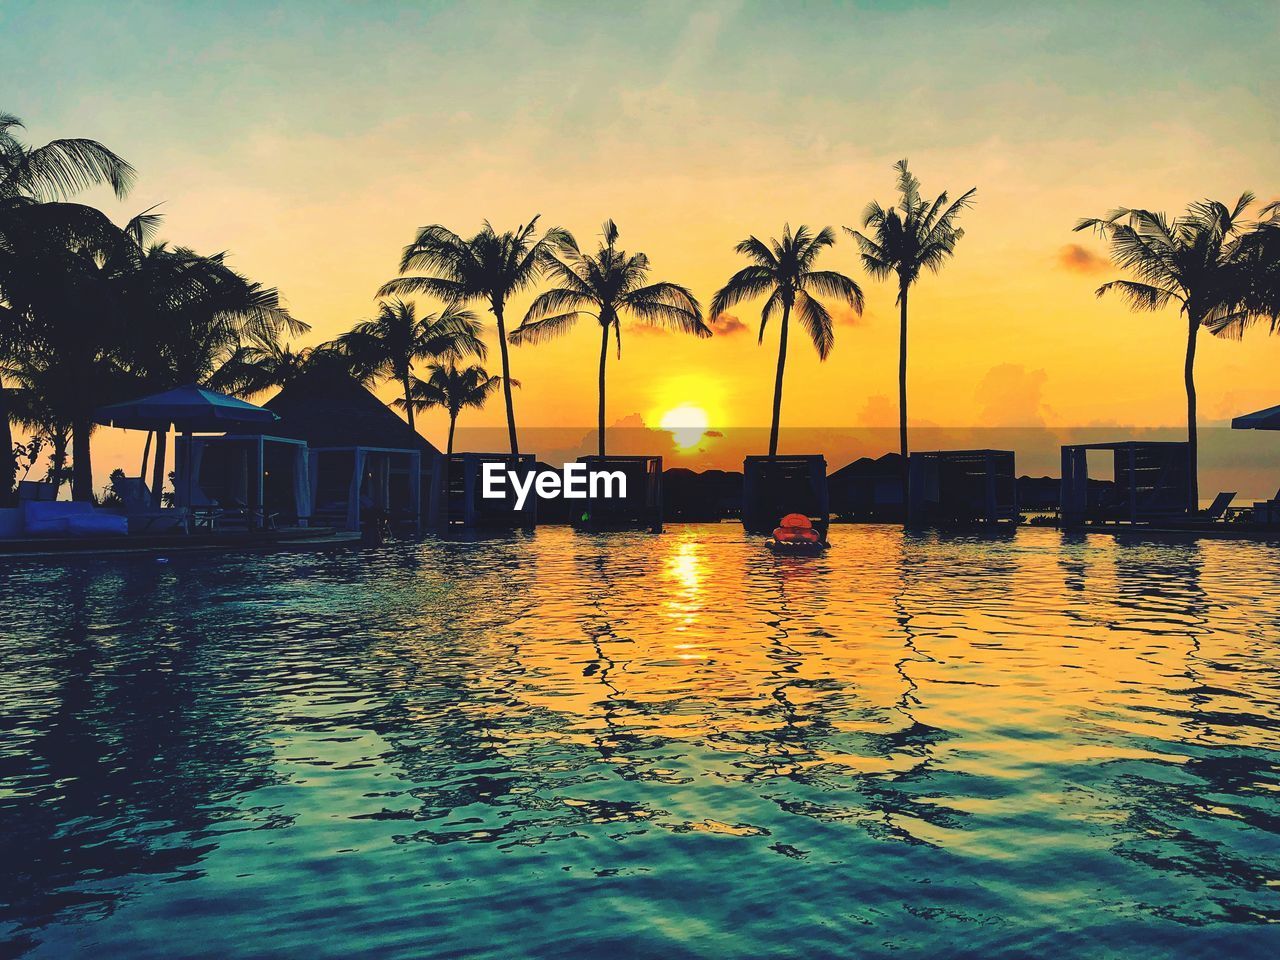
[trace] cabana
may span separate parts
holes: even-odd
[[[429,515],[432,526],[494,529],[535,528],[537,521],[537,494],[531,490],[521,508],[517,509],[517,495],[506,477],[507,471],[515,471],[522,479],[538,469],[534,456],[530,454],[515,455],[496,453],[458,453],[436,460],[439,465],[437,481],[432,484]],[[500,464],[504,478],[501,486],[502,496],[497,498],[482,497],[484,465],[488,463]]]
[[[370,517],[378,517],[411,532],[420,533],[432,466],[439,454],[433,446],[362,385],[340,370],[318,367],[303,373],[263,405],[280,417],[270,430],[271,439],[305,441],[308,445],[308,465],[312,520],[356,532]]]
[[[1016,522],[1019,517],[1014,452],[1002,450],[978,449],[910,453],[909,462],[909,484],[910,516],[915,523],[936,524]]]
[[[1126,442],[1062,445],[1061,511],[1063,527],[1077,526],[1090,522],[1123,522],[1138,524],[1186,516],[1188,509],[1190,467],[1189,446],[1186,442],[1124,441]],[[1088,454],[1092,450],[1112,453],[1115,484],[1105,487],[1089,484]]]
[[[789,513],[802,513],[809,517],[824,539],[830,519],[825,457],[819,455],[799,456],[749,456],[744,459],[742,521],[747,533],[768,534],[776,527],[780,518]]]
[[[1232,419],[1231,425],[1233,429],[1280,430],[1280,406],[1276,406]],[[1272,500],[1255,502],[1245,515],[1253,522],[1267,527],[1280,525],[1280,491]]]
[[[190,534],[194,521],[198,522],[191,508],[195,484],[188,464],[192,462],[193,436],[197,433],[220,433],[230,429],[260,428],[277,420],[277,415],[266,409],[231,396],[206,389],[194,384],[189,384],[134,400],[102,407],[94,412],[93,422],[118,428],[166,432],[172,427],[183,434],[174,462],[178,468],[175,479],[175,508],[169,510],[148,508],[139,501],[126,504],[129,532],[148,533],[179,527]],[[139,477],[137,486],[145,491],[145,478]]]
[[[585,465],[589,475],[594,472],[622,473],[626,483],[626,497],[591,496],[591,487],[577,525],[587,530],[646,529],[654,533],[661,533],[663,526],[663,459],[659,456],[583,456],[577,461]]]
[[[312,480],[308,445],[304,440],[257,434],[228,434],[220,437],[195,437],[190,442],[190,484],[178,484],[176,501],[179,506],[188,508],[197,524],[203,523],[215,529],[237,526],[252,528],[307,527],[312,517]],[[187,476],[187,444],[180,444],[176,451],[179,476]]]

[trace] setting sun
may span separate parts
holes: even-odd
[[[683,448],[693,447],[702,439],[709,425],[709,419],[706,411],[700,407],[686,403],[668,410],[660,419],[660,428],[671,432],[677,446]]]

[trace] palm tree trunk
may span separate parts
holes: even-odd
[[[0,382],[0,506],[9,503],[16,485],[17,469],[17,461],[13,454],[13,439],[9,417],[8,392]]]
[[[510,376],[508,347],[503,314],[503,305],[499,302],[494,302],[492,309],[495,315],[499,342],[503,381],[504,396],[511,454],[516,457],[519,453]]]
[[[146,437],[139,473],[139,479],[145,479],[147,466],[149,462],[151,448],[153,437],[153,431],[148,431]]]
[[[604,458],[606,451],[605,431],[606,375],[606,365],[608,346],[609,329],[608,325],[602,325],[602,340],[599,364],[598,383],[599,400],[598,405],[598,455]]]
[[[1194,379],[1194,364],[1198,331],[1200,324],[1199,319],[1193,318],[1189,321],[1188,337],[1184,370],[1184,376],[1187,399],[1188,452],[1188,509],[1193,512],[1199,509],[1198,476],[1197,400]]]
[[[789,330],[789,318],[791,307],[790,301],[784,301],[784,306],[781,324],[778,359],[776,371],[769,450],[769,455],[771,459],[777,456],[784,374]]]
[[[54,488],[54,498],[56,499],[60,492],[65,475],[65,469],[67,458],[67,447],[69,438],[65,428],[57,428],[53,434],[53,448],[50,459],[50,472]]]
[[[411,394],[410,381],[408,373],[401,380],[404,393],[405,407],[408,425],[412,431],[416,432]]]
[[[93,501],[92,472],[90,445],[90,424],[88,418],[76,421],[72,428],[72,496],[75,501]]]
[[[168,430],[156,430],[155,458],[153,468],[151,495],[153,509],[160,509],[162,502],[162,493],[165,477]]]
[[[899,298],[900,310],[899,404],[899,421],[902,491],[904,526],[910,524],[909,474],[908,463],[909,455],[907,417],[907,371],[908,349],[907,331],[908,325],[908,288],[904,283],[900,288]]]
[[[455,412],[451,412],[450,417],[447,444],[447,456],[451,457],[453,453],[454,443],[455,427],[458,414]]]

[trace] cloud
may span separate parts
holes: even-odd
[[[1042,426],[1053,418],[1053,412],[1043,401],[1043,390],[1048,377],[1044,369],[1030,370],[1016,364],[1000,364],[990,368],[976,389],[975,396],[980,405],[979,423],[983,426]]]
[[[748,331],[748,326],[736,316],[722,313],[710,319],[708,324],[717,335],[730,335]]]
[[[865,313],[861,316],[850,307],[842,304],[832,304],[828,301],[828,310],[832,317],[835,326],[859,327],[865,324],[867,320]]]
[[[887,427],[898,423],[899,416],[897,406],[889,397],[879,394],[868,397],[857,417],[857,421],[860,425],[872,427]]]
[[[1086,274],[1095,274],[1107,270],[1110,266],[1109,260],[1105,257],[1095,253],[1078,244],[1072,243],[1063,246],[1058,250],[1057,261],[1060,267],[1069,271]]]

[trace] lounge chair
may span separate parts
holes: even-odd
[[[1236,495],[1236,492],[1220,492],[1209,507],[1196,513],[1196,518],[1217,521],[1223,518]]]
[[[144,480],[140,477],[126,477],[119,474],[111,478],[111,488],[127,509],[149,507],[151,502],[151,494]]]
[[[218,521],[222,519],[226,512],[218,502],[209,497],[202,487],[193,483],[189,492],[189,508],[191,512],[191,521],[194,529],[205,529],[212,533]]]

